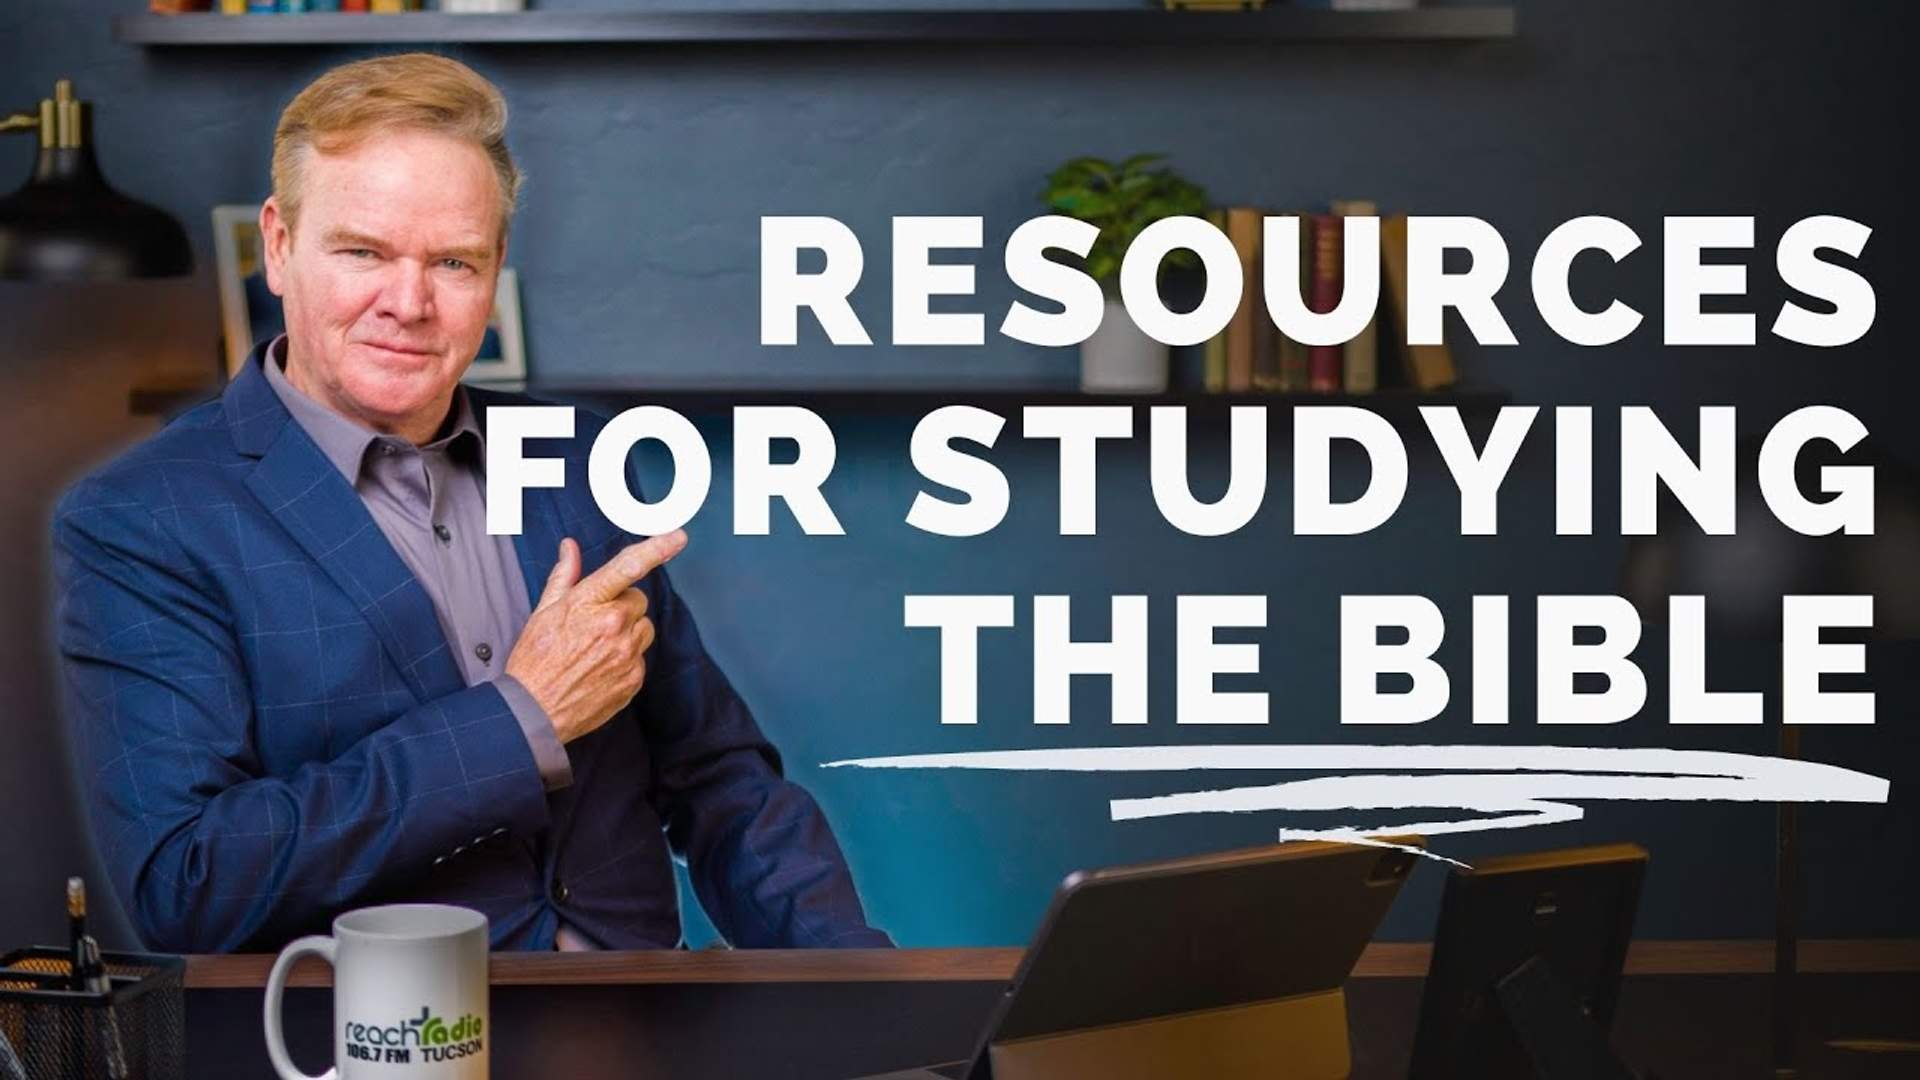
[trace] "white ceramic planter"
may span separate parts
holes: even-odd
[[[1101,325],[1081,346],[1081,390],[1090,393],[1156,393],[1164,391],[1168,384],[1169,351],[1167,346],[1151,338],[1134,324],[1120,300],[1108,298]]]

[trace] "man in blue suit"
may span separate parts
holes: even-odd
[[[149,947],[183,951],[271,950],[358,905],[409,900],[457,902],[487,914],[496,948],[670,948],[681,939],[672,857],[683,856],[703,907],[731,943],[751,947],[878,946],[830,828],[811,796],[781,776],[779,758],[702,644],[692,618],[660,567],[686,544],[683,533],[639,539],[612,526],[585,491],[587,451],[602,423],[592,418],[536,452],[565,461],[567,487],[527,493],[523,534],[486,535],[483,479],[486,408],[528,400],[460,386],[486,329],[519,177],[505,146],[506,107],[492,84],[453,60],[413,53],[360,62],[326,73],[288,105],[275,135],[273,193],[260,214],[269,285],[283,300],[288,333],[258,347],[224,393],[75,485],[55,512],[59,639],[95,836],[122,901]]]

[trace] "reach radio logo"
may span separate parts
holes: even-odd
[[[428,1007],[422,1006],[419,1016],[389,1025],[348,1022],[343,1029],[346,1055],[349,1059],[392,1064],[434,1063],[450,1061],[481,1053],[485,1047],[482,1031],[485,1022],[478,1016],[466,1014],[450,1024],[442,1017],[433,1015]]]

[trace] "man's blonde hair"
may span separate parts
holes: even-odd
[[[500,183],[502,240],[523,180],[505,141],[508,112],[504,97],[492,83],[459,61],[433,54],[414,52],[363,60],[330,69],[300,92],[283,112],[275,132],[271,174],[273,193],[291,229],[298,217],[303,167],[311,153],[347,152],[378,131],[399,128],[428,131],[470,142],[486,152]]]

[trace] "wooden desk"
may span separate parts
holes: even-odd
[[[497,954],[492,962],[493,1074],[502,1078],[815,1078],[834,1080],[966,1054],[1020,956],[1017,949],[911,950]],[[1769,942],[1749,942],[1646,942],[1635,945],[1614,1033],[1623,1056],[1668,1078],[1766,1076]],[[1920,1075],[1920,1058],[1836,1054],[1819,1047],[1831,1035],[1920,1037],[1920,941],[1805,942],[1802,950],[1810,1064],[1821,1077]],[[261,993],[271,956],[190,957],[187,974],[189,1074],[199,1080],[270,1077],[260,1032]],[[1356,1079],[1404,1077],[1428,950],[1421,944],[1377,944],[1369,949],[1348,986]],[[286,1004],[286,1029],[296,1060],[315,1072],[328,1055],[330,972],[324,965],[304,963],[295,970]]]

